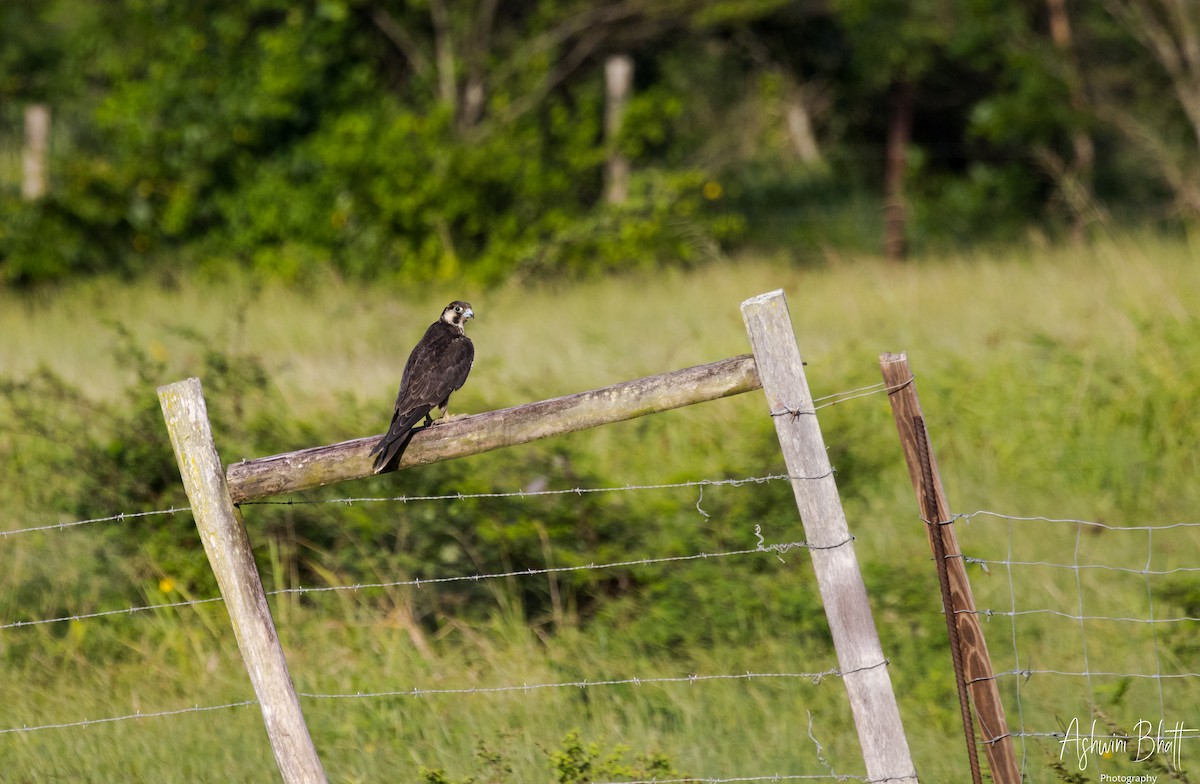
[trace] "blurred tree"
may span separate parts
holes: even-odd
[[[987,142],[1006,155],[1008,162],[979,165],[991,171],[979,179],[1018,183],[1027,192],[1043,179],[1054,185],[1046,198],[1069,223],[1073,237],[1080,238],[1086,225],[1106,217],[1096,198],[1093,183],[1096,158],[1093,134],[1096,125],[1084,79],[1084,66],[1068,8],[1064,0],[1037,0],[1006,7],[1006,19],[995,27],[999,44],[986,54],[981,66],[996,72],[996,89],[982,98],[971,108],[968,130],[969,136]],[[1023,158],[1033,165],[1015,163]]]
[[[149,258],[167,247],[292,278],[329,261],[344,274],[417,278],[466,274],[485,280],[543,271],[583,271],[693,258],[697,252],[696,235],[721,236],[721,224],[707,225],[699,192],[704,177],[686,164],[663,167],[644,154],[627,203],[606,208],[602,202],[601,62],[608,50],[649,51],[671,31],[687,27],[701,0],[495,3],[454,4],[424,0],[384,4],[365,0],[211,2],[183,5],[159,0],[115,0],[91,11],[82,35],[97,55],[85,65],[94,131],[64,172],[67,188],[61,200],[0,242],[8,279],[34,279],[105,263],[36,244],[52,219],[101,230],[91,253],[111,242],[111,257]],[[676,109],[663,93],[649,92],[623,125],[621,147],[650,152],[641,135],[661,136]],[[747,3],[745,13],[764,13],[760,4]]]
[[[1200,4],[1186,0],[1105,0],[1103,6],[1124,31],[1144,49],[1166,81],[1147,79],[1141,69],[1127,68],[1117,71],[1106,68],[1098,69],[1090,83],[1098,96],[1101,115],[1113,123],[1128,141],[1135,145],[1154,166],[1174,195],[1177,208],[1192,219],[1200,217]],[[1162,101],[1163,96],[1170,96],[1172,101]]]
[[[289,279],[331,266],[345,276],[415,279],[466,275],[479,281],[690,262],[720,254],[721,242],[737,238],[750,211],[791,219],[785,243],[825,220],[831,195],[867,216],[881,190],[887,209],[885,251],[897,259],[921,233],[967,240],[1065,216],[1078,228],[1102,212],[1092,191],[1144,210],[1168,194],[1182,214],[1200,211],[1200,98],[1196,6],[1176,0],[1114,0],[1076,6],[1068,0],[919,0],[904,5],[882,0],[472,0],[246,0],[182,4],[159,0],[10,0],[0,7],[0,113],[10,129],[18,120],[17,103],[46,96],[56,117],[50,196],[22,206],[11,189],[0,191],[0,281],[29,282],[100,270],[136,272],[167,261],[243,265]],[[603,62],[614,53],[627,53],[635,64],[634,91],[615,141],[604,135]],[[609,155],[631,161],[627,198],[604,200],[604,164]],[[878,181],[865,200],[853,197],[868,178]],[[854,220],[848,236],[862,238],[864,220]]]
[[[1072,231],[1076,241],[1082,239],[1083,230],[1090,217],[1101,213],[1091,194],[1095,160],[1095,147],[1089,129],[1078,125],[1070,130],[1071,154],[1068,158],[1043,145],[1034,146],[1035,152],[1042,165],[1057,182],[1060,193],[1073,212]],[[1047,0],[1049,33],[1061,62],[1061,73],[1068,89],[1071,109],[1078,115],[1086,112],[1087,102],[1081,65],[1077,56],[1072,26],[1066,0]]]
[[[0,7],[0,108],[2,124],[22,125],[24,129],[22,196],[27,200],[39,199],[47,189],[45,161],[49,138],[50,108],[44,103],[53,90],[54,75],[62,55],[60,37],[54,34],[49,4],[28,0],[13,0]]]
[[[891,260],[903,260],[907,251],[907,209],[905,190],[916,93],[920,81],[938,61],[939,55],[951,47],[959,33],[960,20],[968,11],[966,6],[946,0],[919,0],[913,3],[899,4],[883,0],[831,0],[855,55],[856,72],[864,85],[886,95],[886,128],[884,194],[885,208],[884,255]]]
[[[50,94],[57,63],[61,56],[61,37],[54,34],[50,13],[53,9],[53,5],[37,0],[6,0],[0,7],[0,105],[46,100]]]

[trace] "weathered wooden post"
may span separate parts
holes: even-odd
[[[200,537],[224,599],[245,665],[259,702],[279,769],[286,784],[324,784],[327,780],[309,734],[274,625],[240,511],[233,504],[212,435],[200,381],[192,378],[157,389],[170,438]]]
[[[863,754],[868,781],[913,782],[918,781],[851,537],[815,412],[783,291],[779,290],[746,300],[741,307],[762,385],[782,449],[803,524],[820,593],[827,616]]]
[[[606,100],[604,121],[605,139],[608,149],[605,173],[605,200],[610,204],[623,204],[627,201],[629,192],[630,161],[619,149],[618,141],[626,106],[632,92],[634,65],[632,57],[626,54],[617,54],[607,57],[604,67]]]
[[[954,527],[950,524],[949,506],[941,482],[936,460],[929,444],[922,411],[906,355],[886,353],[880,357],[880,365],[910,476],[935,559],[940,559],[939,577],[945,584],[944,600],[948,623],[952,628],[951,645],[958,644],[956,669],[961,668],[962,678],[974,704],[992,777],[999,784],[1020,784],[1021,776],[1006,718]],[[968,725],[968,742],[973,744],[973,733]]]
[[[43,197],[48,192],[47,177],[47,162],[51,121],[51,113],[48,104],[36,103],[25,107],[24,120],[25,141],[22,156],[23,177],[22,182],[22,198],[27,201],[34,201]]]

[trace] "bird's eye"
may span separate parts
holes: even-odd
[[[463,308],[461,306],[457,306],[456,305],[455,310],[458,314],[463,312]]]

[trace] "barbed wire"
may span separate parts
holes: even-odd
[[[58,723],[0,729],[0,735],[16,733],[30,733],[44,730],[74,728],[146,718],[154,718],[201,712],[205,712],[249,706],[259,704],[256,699],[210,706],[195,706],[186,708],[148,712],[142,712],[98,719],[90,719]]]
[[[827,774],[777,774],[724,778],[713,778],[693,777],[673,779],[660,779],[638,780],[618,782],[605,782],[605,784],[732,784],[738,782],[775,782],[804,780],[809,781],[859,781],[873,783],[887,780],[869,780],[862,776],[843,774],[831,773]]]
[[[278,505],[351,504],[373,502],[393,502],[408,503],[442,501],[458,501],[474,499],[516,498],[521,499],[545,496],[594,494],[619,492],[697,488],[720,486],[741,486],[749,484],[761,484],[788,479],[807,480],[826,478],[831,474],[827,473],[814,477],[780,474],[734,479],[709,479],[646,485],[631,485],[589,488],[579,487],[559,489],[501,491],[466,493],[460,492],[434,495],[358,497],[320,499],[269,499],[243,502],[239,506],[260,505]]]
[[[760,545],[754,548],[730,551],[706,552],[686,555],[627,560],[600,564],[590,564],[570,566],[531,568],[498,573],[411,579],[341,586],[300,587],[281,589],[269,592],[268,595],[316,593],[377,588],[430,585],[460,582],[474,582],[490,579],[505,579],[515,577],[548,575],[567,572],[629,567],[748,555],[759,553],[775,553],[797,548],[811,548],[805,541],[768,545]]]
[[[117,522],[122,522],[126,520],[151,516],[174,514],[191,511],[191,507],[173,507],[168,509],[125,513],[121,513],[109,516],[36,526],[19,529],[0,531],[0,539],[21,534],[43,531],[67,529],[96,523]]]
[[[653,676],[591,681],[587,680],[483,687],[426,689],[419,688],[385,691],[346,693],[327,693],[297,692],[300,698],[319,700],[350,699],[373,699],[395,697],[419,697],[449,695],[488,694],[511,692],[530,692],[553,689],[581,689],[632,685],[693,684],[716,681],[743,681],[761,679],[807,680],[817,686],[830,677],[837,677],[889,665],[889,661],[885,660],[873,665],[863,666],[844,673],[836,668],[815,672],[781,673],[745,673],[675,676]],[[0,729],[0,735],[87,726],[145,718],[151,718],[242,707],[259,704],[258,700],[245,700],[220,705],[191,707],[151,712],[140,712],[111,717]]]
[[[518,570],[501,573],[363,583],[340,586],[301,587],[271,591],[266,595],[297,594],[372,589],[541,575],[563,572],[638,566],[670,562],[743,555],[755,552],[772,552],[778,556],[792,548],[807,546],[801,542],[766,544],[755,526],[758,545],[755,549],[633,560],[612,563]],[[739,486],[794,479],[824,478],[820,477],[795,477],[783,474],[724,479],[706,479],[672,483],[532,491],[522,490],[485,493],[457,493],[440,495],[322,499],[315,500],[297,499],[249,502],[257,504],[317,504],[321,503],[350,504],[360,502],[416,502],[451,501],[475,498],[523,498],[547,495],[580,495],[594,493],[697,488],[716,486]],[[0,630],[134,614],[165,609],[194,606],[224,601],[220,596],[201,599],[159,603],[33,620],[16,621],[0,624]],[[190,506],[142,512],[129,513],[9,531],[5,535],[74,527],[91,523],[112,522],[149,516],[190,512]]]
[[[683,683],[694,684],[709,681],[772,679],[787,679],[808,680],[817,686],[828,677],[840,677],[844,674],[837,668],[816,672],[788,673],[759,673],[749,672],[732,674],[636,677],[594,681],[585,679],[577,681],[479,687],[425,689],[417,687],[409,689],[346,693],[320,693],[298,692],[299,697],[324,700],[345,699],[365,699],[395,697],[408,697],[525,692],[559,689],[623,686],[629,685],[634,686]],[[853,672],[872,668],[864,667]]]
[[[0,625],[0,630],[13,629],[29,626],[33,626],[91,619],[120,615],[132,615],[148,611],[181,607],[188,607],[224,601],[222,597],[210,597],[208,598],[129,607],[122,609],[117,609],[44,619],[11,622]]]
[[[370,502],[395,502],[406,503],[503,498],[527,498],[543,496],[572,495],[727,486],[735,487],[752,484],[761,484],[784,480],[813,480],[827,478],[830,472],[815,476],[797,476],[778,474],[742,478],[693,480],[684,482],[643,485],[629,485],[591,488],[581,487],[547,490],[525,490],[465,493],[459,492],[434,495],[361,497],[322,499],[270,499],[243,502],[240,506],[261,505],[350,504]],[[0,538],[42,531],[67,529],[96,523],[117,522],[151,516],[176,514],[191,511],[190,506],[138,512],[125,512],[107,516],[0,531]]]
[[[852,538],[844,542],[822,547],[811,546],[804,542],[766,543],[756,530],[759,541],[757,547],[730,551],[702,552],[693,554],[636,559],[598,564],[594,563],[570,566],[531,568],[495,573],[460,575],[326,586],[302,586],[267,591],[266,596],[352,591],[398,587],[416,587],[449,583],[466,582],[534,576],[580,571],[599,570],[742,556],[759,553],[779,555],[793,549],[829,549],[849,543]],[[200,605],[224,601],[220,596],[208,598],[146,605],[43,619],[11,622],[0,625],[1,630],[121,615],[129,615],[156,610]]]
[[[786,416],[797,417],[803,415],[815,416],[817,411],[829,407],[851,400],[885,393],[890,394],[911,384],[915,381],[915,375],[896,385],[889,386],[882,382],[854,389],[814,398],[812,409],[801,409],[784,405],[781,411],[771,411],[769,416],[776,417]]]
[[[824,774],[774,774],[720,778],[693,777],[673,779],[663,779],[659,778],[617,782],[607,782],[603,784],[732,784],[738,782],[775,782],[805,780],[810,781],[860,781],[869,784],[883,784],[900,781],[915,781],[919,778],[915,772],[907,776],[869,779],[864,776],[831,772]]]

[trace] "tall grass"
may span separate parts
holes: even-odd
[[[474,413],[748,352],[738,306],[746,296],[784,288],[815,395],[877,383],[880,352],[907,350],[953,510],[1089,519],[1119,526],[1194,519],[1198,501],[1195,402],[1200,376],[1200,264],[1188,243],[1151,237],[1127,237],[1090,246],[918,259],[897,267],[868,259],[832,259],[808,269],[766,259],[738,259],[700,269],[479,292],[446,286],[395,292],[323,279],[302,288],[192,274],[169,281],[95,281],[34,293],[0,292],[0,376],[20,380],[45,367],[96,400],[119,400],[130,379],[112,350],[120,325],[163,367],[147,387],[204,372],[203,349],[211,347],[260,357],[285,420],[335,422],[346,439],[383,430],[406,352],[447,300],[466,297],[475,307],[476,366],[454,409]],[[807,735],[807,714],[837,773],[862,772],[839,681],[791,681],[549,690],[545,692],[305,701],[305,708],[327,767],[338,781],[416,780],[419,767],[442,767],[459,777],[478,772],[477,745],[502,751],[517,781],[550,780],[545,756],[573,726],[603,743],[666,753],[678,769],[698,776],[825,772]],[[653,614],[634,627],[618,602],[599,623],[580,617],[549,629],[511,607],[500,589],[493,621],[444,624],[435,635],[413,623],[406,593],[276,601],[275,610],[300,690],[315,693],[454,688],[728,671],[808,672],[832,666],[825,640],[798,636],[770,616],[752,620],[762,632],[752,645],[650,643],[622,635],[653,630]],[[931,781],[958,780],[966,764],[955,738],[952,688],[932,568],[884,398],[871,396],[820,412],[919,769]],[[246,699],[250,696],[218,604],[111,623],[99,619],[0,634],[0,728]],[[0,754],[13,780],[257,781],[274,775],[255,707],[0,737]],[[777,471],[761,397],[749,395],[559,439],[574,472],[616,486]],[[43,597],[29,617],[80,611],[75,596],[99,595],[97,584],[127,569],[148,602],[180,599],[183,588],[128,570],[98,529],[0,539],[1,591]],[[1037,617],[1018,622],[1025,667],[1078,670],[1085,631],[1093,670],[1152,672],[1189,656],[1184,642],[1138,627]],[[1103,597],[1104,615],[1146,617],[1148,600],[1175,614],[1159,583],[1105,572],[1013,567],[1014,590],[1001,566],[971,574],[981,607],[1068,607],[1078,596]],[[968,555],[988,559],[1055,562],[1145,563],[1146,535],[1103,529],[1077,542],[1075,528],[980,518],[959,534]],[[753,519],[723,516],[722,494],[760,490],[707,491],[702,502],[689,491],[624,498],[616,506],[719,532],[730,547],[754,546]],[[1039,731],[1086,707],[1077,680],[1036,677],[1021,694],[1025,721]],[[1093,690],[1121,719],[1159,710],[1155,690],[1100,678]],[[47,522],[36,490],[0,479],[5,529]],[[1155,569],[1197,565],[1200,541],[1185,530],[1165,541]],[[812,590],[802,553],[793,553],[768,578],[782,594]],[[1013,668],[1013,625],[995,620],[985,625],[998,669]],[[468,471],[495,474],[537,446],[472,459]],[[800,538],[783,494],[768,538]],[[252,528],[286,527],[286,509],[254,508],[246,516]],[[1045,763],[1055,749],[1030,743],[1030,780],[1054,780]],[[366,489],[402,492],[417,478],[399,474]],[[1169,708],[1198,702],[1195,683],[1171,692]],[[294,585],[286,569],[263,568],[276,589]],[[328,512],[329,526],[353,526],[353,508]],[[329,559],[300,543],[298,558],[325,569]],[[717,597],[696,612],[737,615]],[[471,572],[472,564],[447,555],[446,573]],[[0,439],[40,423],[8,422]],[[571,486],[572,476],[546,476],[552,486]],[[1004,681],[1012,711],[1016,679]],[[282,555],[264,547],[263,567]],[[714,573],[697,569],[697,588]],[[681,619],[662,615],[665,632]]]

